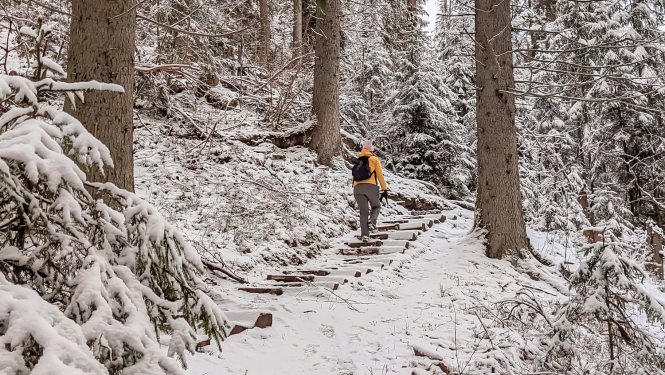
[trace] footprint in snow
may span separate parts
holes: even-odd
[[[319,345],[309,344],[305,349],[305,356],[310,357],[316,354],[318,350]]]
[[[394,292],[388,290],[384,290],[381,292],[382,296],[383,296],[389,299],[400,299],[401,297],[401,296]]]
[[[326,337],[329,338],[331,338],[335,337],[335,333],[334,328],[332,325],[321,324],[321,326],[319,329],[322,334]]]

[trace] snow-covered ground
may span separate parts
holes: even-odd
[[[315,288],[296,293],[288,292],[281,296],[253,295],[236,291],[234,285],[226,284],[219,287],[228,298],[220,305],[231,310],[252,309],[271,311],[274,317],[273,326],[265,329],[251,329],[225,340],[221,354],[214,350],[190,357],[188,375],[218,374],[410,374],[429,369],[431,373],[441,373],[440,366],[470,374],[486,374],[510,366],[515,369],[524,364],[521,358],[524,350],[535,352],[534,345],[517,338],[490,315],[494,303],[514,296],[519,290],[529,290],[544,295],[561,296],[558,291],[546,283],[534,281],[524,273],[516,271],[509,262],[486,259],[480,240],[468,235],[473,222],[472,212],[460,208],[443,212],[450,220],[436,225],[417,239],[414,251],[380,271],[353,278],[334,293]],[[334,250],[329,250],[307,264],[308,269],[330,266],[335,260]],[[256,268],[250,279],[260,280],[273,270]],[[537,246],[545,246],[544,237],[533,236]],[[429,356],[416,356],[414,349]]]

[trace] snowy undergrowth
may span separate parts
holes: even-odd
[[[301,264],[330,245],[330,241],[357,227],[357,215],[349,171],[340,159],[334,169],[316,165],[316,155],[309,149],[299,146],[282,149],[269,142],[245,141],[275,130],[262,128],[257,114],[249,109],[230,109],[224,112],[208,106],[212,118],[223,119],[207,143],[200,139],[179,136],[178,129],[189,125],[189,121],[179,124],[175,119],[152,118],[140,113],[141,121],[135,135],[135,177],[137,194],[156,206],[168,220],[176,224],[190,242],[203,254],[218,255],[228,264],[240,270],[248,270],[258,263],[281,264]],[[433,202],[444,208],[446,203],[432,186],[386,173],[388,188],[402,196]],[[407,212],[400,207],[393,205],[383,213]],[[192,121],[200,121],[192,115]]]

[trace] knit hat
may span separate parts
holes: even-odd
[[[374,150],[373,146],[370,140],[363,140],[361,144],[363,149],[367,149],[368,151],[373,152]]]

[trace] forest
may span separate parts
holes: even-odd
[[[407,375],[665,375],[665,74],[665,0],[0,0],[0,375],[264,375],[268,374]]]

